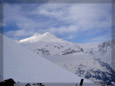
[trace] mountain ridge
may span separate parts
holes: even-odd
[[[61,39],[52,34],[48,32],[41,34],[36,33],[32,36],[18,41],[21,43],[32,42],[30,43],[42,41],[49,42],[59,42],[63,39]]]
[[[61,68],[55,64],[51,62],[36,54],[29,50],[24,48],[20,45],[18,44],[14,41],[13,40],[6,37],[4,37],[3,39],[4,44],[3,48],[4,52],[3,51],[4,57],[4,65],[3,63],[4,68],[3,73],[4,71],[4,75],[3,79],[7,79],[12,77],[15,81],[18,81],[22,83],[23,82],[27,82],[25,83],[29,82],[30,84],[30,82],[34,83],[39,82],[52,83],[53,81],[53,83],[57,82],[62,83],[60,82],[64,83],[66,82],[75,83],[80,82],[81,78],[75,75],[70,72],[67,71],[62,68]],[[84,81],[86,82],[90,82],[92,81],[86,80]]]
[[[108,84],[109,84],[113,81],[115,81],[115,79],[113,77],[115,76],[111,64],[111,54],[112,56],[111,50],[111,46],[115,46],[115,43],[110,41],[93,45],[89,44],[90,45],[85,45],[83,46],[82,44],[69,42],[64,40],[62,40],[59,38],[55,37],[53,41],[50,41],[51,37],[50,36],[46,36],[46,38],[49,40],[43,39],[42,39],[32,43],[27,42],[25,43],[19,42],[21,45],[25,47],[42,56],[47,58],[48,57],[54,57],[51,59],[49,58],[47,59],[49,60],[74,73],[85,78],[91,79],[96,82],[102,82]],[[53,59],[57,59],[59,58],[61,62],[53,61],[52,60]],[[61,60],[64,58],[63,63]],[[72,57],[76,57],[73,59],[72,61]],[[95,69],[93,65],[97,66],[95,67]],[[59,41],[55,40],[58,39],[59,39]],[[86,64],[91,64],[91,66],[89,65]],[[66,61],[64,60],[69,59]],[[69,58],[66,57],[69,56]],[[88,58],[89,56],[90,58],[90,59]],[[91,61],[89,60],[92,59]],[[108,80],[109,78],[109,82]],[[57,55],[57,58],[56,57]],[[83,57],[85,58],[82,58]],[[97,60],[98,59],[100,60]]]

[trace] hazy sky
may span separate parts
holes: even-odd
[[[111,39],[111,22],[112,24],[111,13],[112,9],[111,8],[111,4],[69,4],[59,3],[57,4],[51,3],[49,4],[5,4],[4,7],[4,34],[11,38],[20,40],[21,39],[31,36],[35,33],[37,32],[38,33],[50,32],[59,37],[66,40],[79,43],[98,42],[106,41]]]

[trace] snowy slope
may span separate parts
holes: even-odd
[[[115,43],[114,41],[112,41],[101,43],[80,44],[76,43],[69,42],[61,39],[57,37],[52,34],[47,32],[47,33],[42,34],[38,35],[36,34],[31,37],[25,39],[19,40],[21,41],[17,42],[29,49],[44,57],[45,57],[49,60],[72,72],[82,77],[93,80],[93,81],[98,82],[111,83],[111,81],[115,81],[114,76],[115,78],[115,73],[113,69],[111,67],[111,47],[114,47]]]
[[[50,62],[42,57],[28,50],[27,50],[21,46],[16,43],[12,40],[5,37],[4,38],[4,54],[3,52],[4,58],[4,72],[3,76],[4,74],[4,79],[12,78],[16,81],[25,82],[47,82],[45,83],[53,82],[51,83],[58,82],[56,83],[61,82],[59,83],[63,82],[72,83],[72,82],[76,83],[80,81],[81,78],[77,76],[76,75],[69,72]],[[85,80],[85,82],[89,82],[91,81]]]
[[[111,65],[112,62],[112,51],[115,50],[115,40],[114,39],[109,41],[110,41],[104,42],[99,45],[98,46],[97,48],[99,49],[97,51],[96,50],[93,52],[95,56],[96,55],[98,58],[100,58],[100,60],[104,61],[105,62]],[[113,56],[114,56],[114,55]],[[114,57],[113,57],[114,58]]]
[[[72,72],[78,75],[78,76],[86,78],[91,80],[95,82],[112,83],[110,82],[115,81],[115,71],[113,71],[111,67],[107,64],[98,60],[93,59],[91,55],[85,54],[81,54],[81,55],[72,56],[74,55],[63,56],[46,56],[45,58],[53,62],[67,70]]]
[[[40,55],[65,55],[75,53],[83,52],[83,49],[81,48],[80,47],[78,44],[69,42],[61,39],[48,32],[45,33],[41,35],[37,34],[35,34],[31,37],[20,40],[19,43],[24,46],[28,48],[29,49],[30,49]]]
[[[31,43],[38,42],[38,41],[51,42],[61,42],[63,40],[58,38],[52,34],[48,32],[47,32],[43,34],[41,34],[35,33],[32,37],[26,38],[22,40],[19,41],[22,42],[29,43],[27,42]],[[49,40],[49,38],[50,38],[50,39]]]
[[[100,59],[102,61],[107,63],[111,65],[112,61],[112,58],[114,55],[114,53],[112,53],[114,49],[115,51],[115,39],[113,39],[111,40],[106,42],[100,43],[84,44],[80,44],[80,45],[84,50],[84,52],[88,53],[96,58]]]
[[[100,59],[100,60],[105,62],[111,65],[112,61],[111,63],[112,58],[111,60],[112,54],[112,46],[115,50],[115,40],[110,41],[102,43],[94,43],[82,44],[74,43],[63,40],[48,32],[47,32],[43,34],[38,34],[36,33],[31,37],[23,39],[18,42],[19,43],[29,49],[35,52],[40,55],[44,55],[42,56],[47,55],[75,55],[87,53],[98,59]]]

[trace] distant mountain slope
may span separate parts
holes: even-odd
[[[38,34],[36,33],[31,37],[23,39],[18,42],[19,43],[22,45],[23,45],[29,49],[30,49],[40,55],[75,55],[85,53],[87,53],[93,56],[94,57],[99,59],[111,65],[112,49],[113,47],[115,50],[115,41],[114,39],[110,41],[101,43],[97,43],[93,44],[95,43],[85,44],[81,44],[69,42],[57,37],[54,35],[48,32],[47,32],[43,34]]]
[[[50,82],[52,83],[57,82],[62,83],[60,82],[66,83],[64,82],[71,83],[79,83],[81,79],[81,78],[74,74],[72,74],[72,73],[65,70],[47,60],[40,56],[32,52],[31,51],[24,48],[16,43],[12,40],[5,37],[4,38],[4,42],[3,40],[4,46],[3,45],[4,49],[4,54],[3,52],[4,57],[2,58],[4,58],[3,62],[4,68],[4,79],[12,78],[16,81],[25,82],[43,82],[50,83]],[[85,82],[89,82],[91,81],[85,80]]]
[[[65,56],[45,56],[45,58],[53,62],[67,70],[72,72],[78,75],[78,76],[86,78],[92,80],[92,81],[102,83],[100,82],[104,83],[109,84],[112,82],[115,82],[115,71],[111,68],[109,64],[103,62],[98,59],[95,59],[91,57],[93,56],[86,54],[80,54],[82,55],[78,54],[80,55],[74,55],[76,56],[71,55]]]
[[[30,49],[40,55],[66,55],[76,53],[82,53],[83,51],[83,50],[78,44],[66,41],[59,38],[48,32],[45,33],[41,35],[37,34],[35,34],[31,37],[24,39],[20,40],[19,43]]]
[[[100,59],[102,61],[107,63],[111,65],[112,61],[112,57],[113,59],[115,54],[112,52],[115,51],[115,39],[113,39],[111,40],[106,42],[100,43],[95,44],[97,43],[94,44],[93,43],[91,44],[80,44],[81,46],[84,50],[84,52],[88,53],[95,57],[96,58]]]
[[[22,40],[19,41],[21,42],[26,43],[30,42],[28,43],[34,43],[39,41],[50,42],[62,42],[62,39],[57,38],[57,37],[52,34],[48,32],[47,32],[43,34],[42,35],[37,33],[35,33],[32,37],[26,38]]]
[[[80,76],[85,78],[90,79],[95,82],[99,82],[108,83],[110,84],[113,81],[115,81],[115,72],[112,68],[111,63],[111,54],[112,56],[111,49],[112,49],[111,47],[115,48],[115,44],[114,40],[102,43],[98,43],[82,44],[74,43],[63,40],[57,37],[52,34],[47,32],[48,33],[46,33],[39,35],[36,34],[31,37],[21,40],[18,43],[22,45],[40,55],[47,58],[48,57],[49,57],[48,59],[53,62],[70,71]]]

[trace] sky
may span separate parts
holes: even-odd
[[[16,40],[21,40],[21,39],[29,37],[36,33],[38,33],[42,34],[46,32],[49,32],[65,40],[78,43],[89,43],[94,42],[94,43],[98,42],[102,42],[107,41],[111,39],[111,35],[112,19],[112,12],[111,4],[108,3],[104,4],[97,3],[97,4],[88,4],[66,3],[45,3],[37,4],[33,3],[35,4],[5,4],[4,7],[4,20],[3,18],[4,26],[4,34],[7,36]]]

